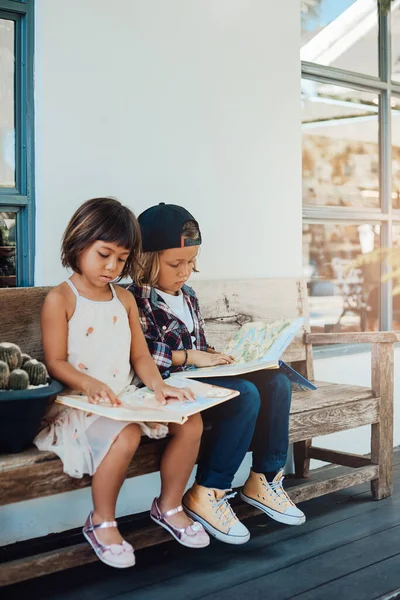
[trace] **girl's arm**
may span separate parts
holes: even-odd
[[[42,341],[45,363],[50,375],[64,384],[69,388],[82,392],[88,396],[89,402],[96,403],[102,399],[109,400],[114,406],[121,403],[112,390],[103,383],[85,374],[81,373],[67,361],[68,336],[68,311],[70,307],[66,294],[58,287],[50,291],[44,302],[41,314],[41,321]]]
[[[133,294],[119,287],[118,294],[128,311],[128,317],[132,335],[131,346],[131,362],[136,373],[142,382],[149,388],[153,390],[157,398],[161,403],[165,403],[166,398],[171,397],[175,397],[182,401],[186,399],[194,400],[194,394],[189,388],[175,388],[166,384],[162,378],[158,368],[150,354],[140,323],[138,309]]]

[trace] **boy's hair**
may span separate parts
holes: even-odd
[[[133,212],[114,198],[104,197],[106,198],[95,198],[87,201],[80,206],[73,215],[63,235],[61,247],[61,259],[63,267],[69,267],[75,272],[81,274],[78,264],[78,256],[95,242],[99,240],[116,244],[130,251],[118,280],[128,276],[132,277],[137,269],[136,264],[140,255],[141,240],[140,227]]]
[[[157,284],[160,270],[160,262],[159,258],[163,251],[154,251],[152,252],[145,252],[141,254],[140,259],[137,263],[137,268],[134,274],[133,278],[136,284],[141,285],[149,285],[154,288]],[[183,238],[195,240],[199,239],[200,233],[197,223],[194,221],[186,221],[183,226],[181,234]],[[198,272],[196,264],[194,260],[193,272]]]

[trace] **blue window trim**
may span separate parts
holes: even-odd
[[[16,213],[17,241],[17,268],[16,279],[18,287],[34,285],[35,233],[34,163],[34,102],[33,79],[34,35],[34,0],[0,0],[0,18],[12,20],[15,24],[15,126],[16,134],[15,141],[16,165],[15,174],[16,184],[15,188],[0,188],[0,209]]]

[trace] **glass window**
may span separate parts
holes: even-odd
[[[15,62],[15,55],[14,22],[10,20],[0,19],[0,187],[7,187],[11,188],[15,187],[15,131],[14,98]]]
[[[400,82],[400,6],[396,3],[395,7],[391,10],[391,36],[392,50],[391,54],[392,58],[392,80],[398,83]]]
[[[393,278],[392,282],[393,288],[393,297],[392,301],[393,305],[393,322],[392,329],[396,331],[400,331],[400,266],[396,267],[395,264],[400,265],[400,223],[394,225],[393,230],[393,245],[392,258],[394,265]]]
[[[365,331],[378,329],[378,301],[380,278],[380,263],[367,264],[357,269],[353,264],[356,258],[380,247],[380,226],[366,223],[362,224],[326,223],[322,224],[312,223],[303,223],[303,258],[304,274],[308,286],[311,330],[317,332]]]
[[[303,205],[317,205],[362,208],[379,206],[379,192],[378,95],[369,92],[359,91],[344,87],[302,79],[303,196]]]
[[[361,73],[373,76],[378,76],[378,31],[377,2],[373,0],[301,0],[301,17],[302,25],[301,48],[301,60]]]
[[[9,212],[0,212],[0,287],[16,287],[16,214]]]
[[[400,209],[400,98],[393,96],[391,101],[392,109],[391,113],[392,119],[392,189],[393,209]]]

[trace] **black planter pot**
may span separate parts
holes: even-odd
[[[21,452],[30,446],[39,429],[41,421],[49,404],[64,388],[62,384],[55,380],[49,380],[49,385],[45,387],[35,389],[19,391],[0,391],[0,453],[16,453]]]

